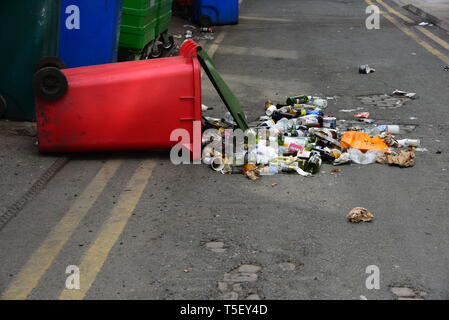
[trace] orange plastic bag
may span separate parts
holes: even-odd
[[[365,152],[369,150],[380,150],[384,151],[388,146],[383,139],[377,136],[372,138],[366,133],[362,132],[354,131],[349,131],[344,133],[341,140],[341,148],[355,148]]]

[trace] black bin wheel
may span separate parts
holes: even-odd
[[[164,40],[163,46],[166,51],[170,50],[174,45],[174,37],[171,35],[169,35],[167,40],[169,41],[165,42]]]
[[[152,59],[153,58],[158,58],[162,57],[164,48],[162,43],[159,43],[152,47],[152,49],[148,58]]]
[[[2,95],[0,95],[0,118],[1,118],[5,115],[7,106],[6,101]]]
[[[57,68],[53,67],[46,67],[41,69],[36,73],[34,77],[33,84],[36,96],[44,100],[49,101],[54,101],[59,99],[63,97],[66,93],[68,89],[68,84],[67,79],[63,72]]]
[[[201,27],[210,27],[212,26],[212,22],[211,18],[207,15],[202,15],[199,19],[199,23]]]
[[[45,57],[39,60],[36,66],[36,71],[38,71],[41,69],[48,67],[54,67],[58,69],[65,69],[67,68],[63,60],[58,57],[54,56],[48,56],[50,57]]]

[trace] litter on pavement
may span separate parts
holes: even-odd
[[[237,163],[233,157],[226,156],[224,152],[226,137],[238,126],[229,111],[222,119],[203,116],[205,128],[213,128],[218,130],[219,134],[214,140],[216,149],[210,143],[211,139],[202,140],[209,152],[208,158],[215,156],[215,160],[209,163],[215,170],[225,174],[239,173],[251,180],[256,180],[266,175],[273,175],[283,173],[290,173],[306,177],[317,174],[324,162],[335,166],[351,163],[366,165],[376,163],[394,165],[401,167],[412,167],[415,163],[415,154],[414,149],[422,147],[419,139],[407,139],[402,135],[409,132],[405,127],[398,125],[382,125],[370,124],[376,120],[370,118],[370,112],[362,112],[355,114],[356,122],[364,125],[352,125],[331,115],[326,112],[328,101],[322,98],[313,96],[300,95],[287,98],[285,103],[275,103],[269,100],[261,108],[264,113],[257,121],[250,123],[250,129],[245,132],[247,138],[242,149],[235,158],[244,159],[243,163]],[[415,98],[416,94],[395,89],[394,94],[410,98]],[[249,136],[254,136],[254,145],[249,145]],[[331,172],[341,172],[341,170],[335,170]],[[358,109],[346,109],[353,111]],[[220,165],[216,166],[217,160]]]
[[[377,159],[376,157],[377,162],[382,163],[386,163],[394,165],[397,165],[401,167],[410,167],[414,165],[415,163],[415,154],[413,151],[407,150],[401,150],[401,151],[390,154],[381,153],[377,154]]]
[[[184,28],[188,28],[186,29],[184,37],[186,40],[191,39],[198,41],[201,40],[214,40],[215,38],[213,29],[210,27],[204,28],[198,28],[192,25],[184,25]]]
[[[411,99],[415,99],[417,98],[416,93],[406,92],[407,91],[397,90],[397,89],[391,94],[399,96],[403,96]]]
[[[374,215],[369,211],[366,209],[362,207],[357,207],[355,208],[354,208],[348,213],[347,218],[350,222],[355,223],[366,222],[370,222],[374,219]]]
[[[367,74],[372,73],[376,71],[377,70],[368,66],[370,65],[361,65],[359,68],[359,73],[362,74]]]

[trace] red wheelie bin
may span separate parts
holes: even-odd
[[[108,64],[60,70],[55,67],[46,67],[35,73],[34,84],[36,96],[38,138],[40,152],[72,152],[120,150],[169,149],[179,142],[169,139],[174,129],[186,129],[192,138],[197,136],[198,132],[194,133],[195,121],[199,126],[200,135],[199,148],[193,148],[193,140],[185,147],[191,150],[195,159],[200,159],[201,147],[201,122],[202,118],[201,101],[201,67],[202,65],[242,129],[247,129],[244,113],[235,97],[221,78],[203,49],[192,40],[184,42],[177,57]]]
[[[170,140],[170,133],[177,128],[186,129],[193,137],[193,121],[201,121],[201,67],[196,55],[196,43],[190,42],[183,46],[178,57],[108,64],[61,70],[52,67],[42,69],[36,73],[34,81],[37,104],[37,118],[39,149],[42,152],[73,152],[115,150],[163,149],[171,147],[177,143]]]

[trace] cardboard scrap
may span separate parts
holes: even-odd
[[[377,154],[376,160],[378,163],[394,165],[397,165],[401,167],[410,167],[414,166],[415,162],[415,155],[414,151],[410,150],[402,150],[397,153],[389,154],[389,155],[381,153]]]
[[[348,213],[347,218],[350,222],[354,223],[365,222],[370,222],[374,219],[374,215],[366,209],[362,207],[358,207],[354,208]]]

